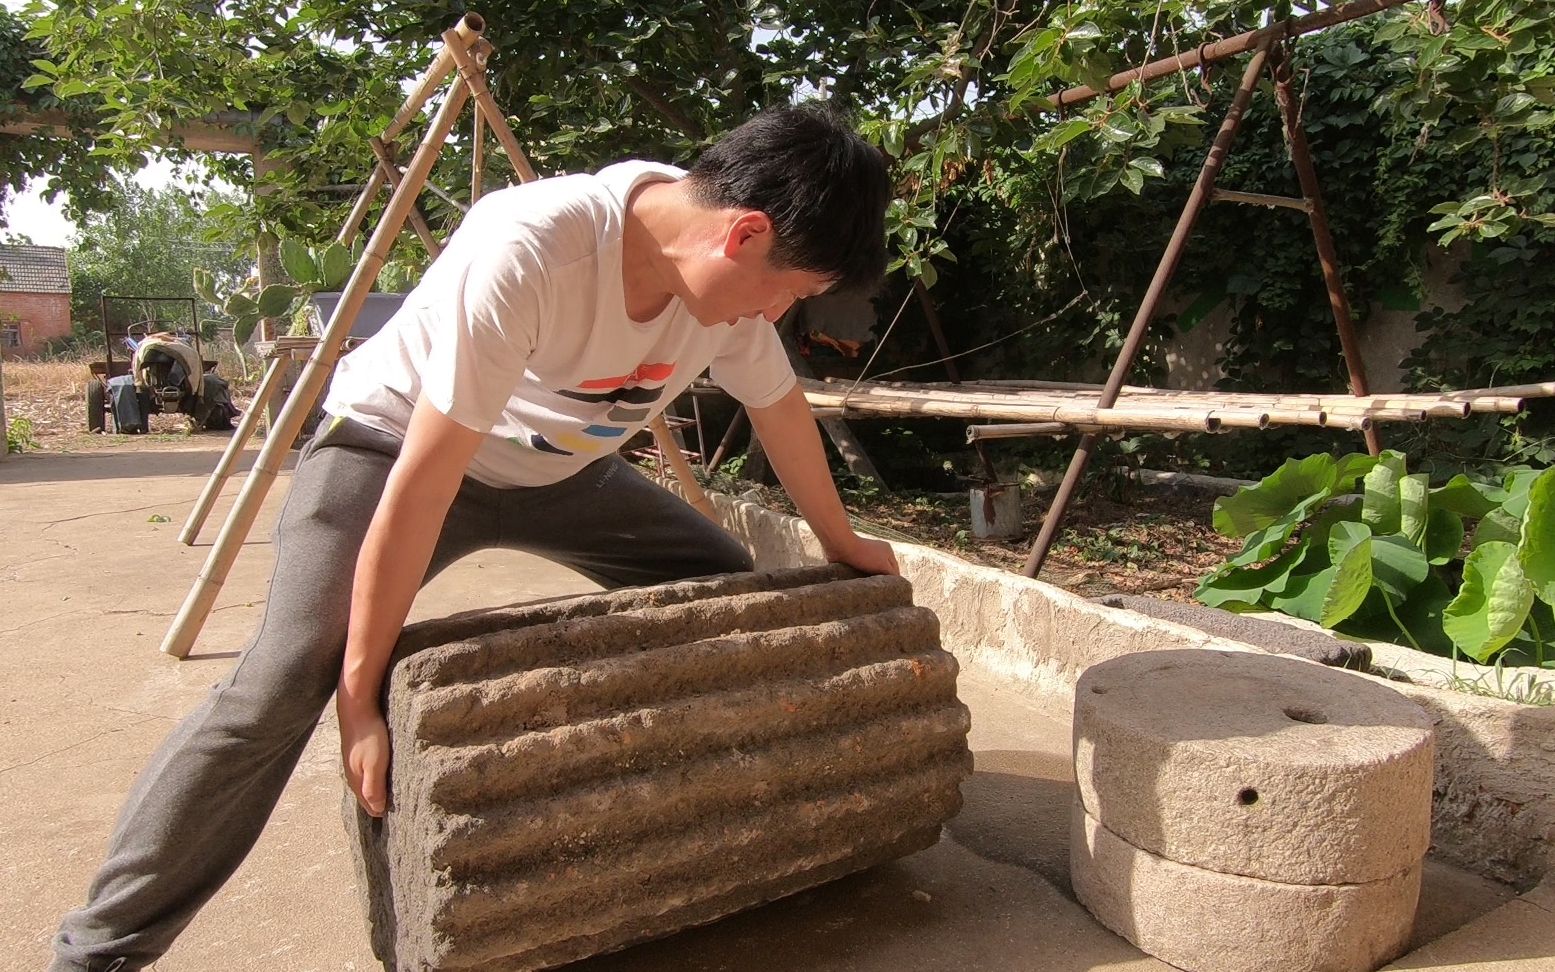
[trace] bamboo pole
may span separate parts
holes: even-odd
[[[393,149],[379,137],[369,138],[369,144],[394,192],[398,192],[403,184],[404,178],[398,166]],[[418,208],[413,202],[407,214],[407,218],[433,260],[441,255],[442,247],[423,218]]]
[[[483,116],[479,111],[472,113],[472,171],[470,201],[472,205],[480,200],[483,190],[484,174],[484,125]]]
[[[400,189],[392,197],[345,289],[320,341],[316,346],[247,479],[199,575],[161,646],[161,650],[178,658],[186,657],[205,621],[292,443],[329,375],[342,343],[383,265],[420,188],[429,175],[439,151],[469,95],[468,86],[455,83],[450,89],[411,161]],[[461,40],[457,27],[443,34],[445,49]]]
[[[1203,411],[1141,407],[1104,409],[1089,405],[1039,405],[864,395],[851,396],[809,387],[812,383],[804,382],[807,401],[814,407],[844,407],[859,414],[912,415],[952,418],[995,419],[1080,423],[1102,427],[1149,430],[1217,432],[1222,428],[1223,419]]]
[[[473,56],[464,50],[450,48],[452,56],[473,97],[476,111],[485,115],[488,124],[521,182],[527,183],[535,181],[538,176],[519,145],[499,107],[492,96],[484,78],[484,58],[479,55]]]
[[[653,419],[649,426],[661,455],[686,494],[685,499],[694,508],[715,524],[720,522],[711,502],[697,481],[691,467],[662,414]]]
[[[386,142],[392,141],[405,129],[437,91],[459,62],[455,51],[461,54],[479,42],[486,26],[483,17],[474,13],[466,13],[453,28],[443,33],[442,38],[444,45],[438,52],[386,129],[378,136]]]
[[[186,546],[193,544],[245,446],[258,423],[259,418],[279,384],[279,379],[288,364],[288,357],[280,356],[272,359],[249,406],[245,411],[214,471],[208,479],[188,518],[178,540]]]

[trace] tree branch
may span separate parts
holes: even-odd
[[[660,92],[654,89],[639,77],[626,78],[626,87],[656,111],[687,137],[699,141],[705,139],[707,133],[703,127],[671,102]]]

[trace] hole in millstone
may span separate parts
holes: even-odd
[[[1259,798],[1258,790],[1252,788],[1243,788],[1237,795],[1236,799],[1239,805],[1246,806],[1251,806],[1257,803]]]
[[[1102,695],[1106,694],[1107,690],[1104,686],[1094,686],[1090,689],[1093,694]]]
[[[1283,711],[1286,716],[1294,721],[1310,724],[1326,724],[1328,720],[1326,716],[1319,712],[1309,709],[1294,706],[1285,708]]]

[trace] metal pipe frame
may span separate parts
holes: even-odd
[[[1100,396],[1097,408],[1113,408],[1147,334],[1148,326],[1178,266],[1195,223],[1206,205],[1245,115],[1277,35],[1269,31],[1260,40],[1242,76],[1237,92],[1205,159],[1203,165]],[[1046,559],[1064,515],[1098,441],[1097,433],[1084,433],[1045,518],[1024,566],[1024,576],[1035,577]]]

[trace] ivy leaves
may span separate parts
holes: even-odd
[[[1514,646],[1523,661],[1555,665],[1555,631],[1547,620],[1555,603],[1555,470],[1511,469],[1499,485],[1476,483],[1461,475],[1433,490],[1424,475],[1408,473],[1402,453],[1386,452],[1377,458],[1356,454],[1337,460],[1325,453],[1290,461],[1262,481],[1216,503],[1213,524],[1224,535],[1245,538],[1243,550],[1202,581],[1195,595],[1209,605],[1269,608],[1353,634],[1401,639],[1416,647],[1487,662]],[[1459,560],[1468,519],[1477,520],[1466,559]],[[1449,585],[1462,576],[1455,594]]]

